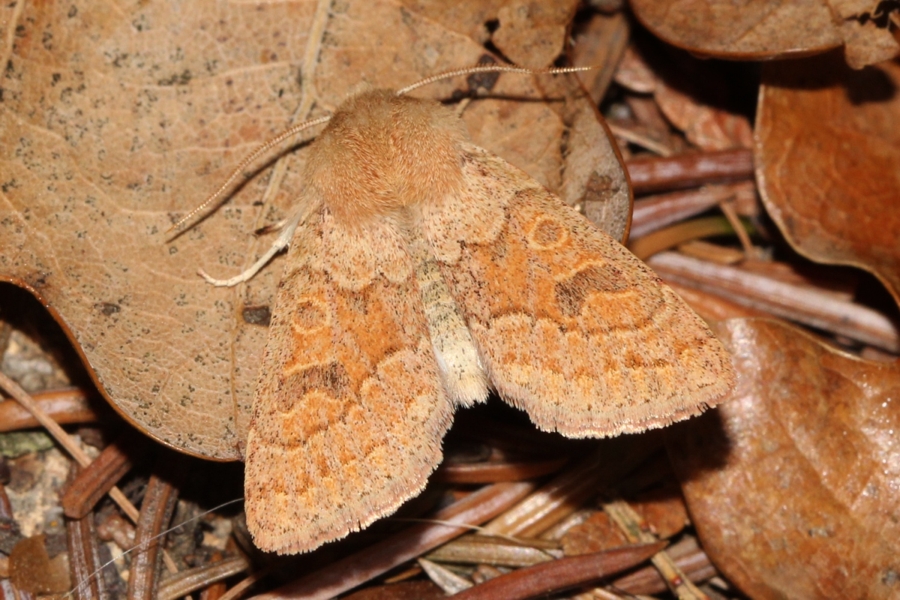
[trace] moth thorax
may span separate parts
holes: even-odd
[[[380,218],[418,203],[439,201],[446,196],[459,193],[463,188],[460,143],[467,139],[465,127],[452,111],[436,102],[397,95],[389,90],[375,90],[362,93],[347,100],[338,108],[326,128],[314,143],[306,166],[305,181],[338,220],[355,225],[373,218]]]

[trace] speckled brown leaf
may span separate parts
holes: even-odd
[[[208,219],[169,244],[164,234],[174,217],[186,213],[216,188],[243,155],[286,125],[305,100],[314,117],[335,107],[346,95],[366,85],[398,87],[443,70],[476,64],[490,35],[468,21],[457,26],[432,17],[431,6],[403,6],[402,2],[333,3],[321,21],[321,35],[310,35],[316,3],[221,3],[199,0],[179,8],[169,3],[129,4],[112,11],[99,3],[7,3],[2,8],[4,45],[0,145],[0,277],[34,290],[65,325],[105,393],[125,416],[153,437],[186,452],[224,459],[239,458],[273,293],[282,269],[279,258],[250,283],[235,289],[213,289],[196,276],[198,266],[217,277],[232,276],[247,266],[271,243],[271,235],[255,239],[251,231],[286,215],[297,196],[304,150],[286,157],[287,173],[274,195],[260,207],[271,169],[264,169]],[[627,215],[629,199],[625,176],[588,99],[575,100],[576,89],[562,80],[504,75],[493,90],[502,97],[535,99],[534,103],[496,98],[472,103],[464,116],[475,140],[561,193],[566,202],[608,206],[611,213]],[[466,84],[458,78],[417,91],[420,96],[446,98]],[[577,127],[564,155],[562,141],[570,125]],[[308,46],[318,50],[318,59],[303,65]],[[628,217],[612,226],[621,238]],[[572,102],[542,102],[546,97],[567,98]]]
[[[879,276],[900,303],[900,209],[900,127],[900,62],[891,61],[857,72],[847,68],[836,54],[832,53],[820,57],[765,65],[756,126],[755,161],[761,197],[771,215],[795,249],[818,262],[856,265]]]
[[[515,63],[535,68],[552,66],[553,62],[563,51],[569,26],[579,4],[577,0],[557,0],[553,2],[526,0],[516,0],[505,3],[498,13],[498,27],[493,37],[494,43],[501,52]]]
[[[425,16],[442,26],[471,38],[479,43],[490,41],[506,58],[519,65],[534,68],[549,67],[564,50],[570,25],[578,4],[577,0],[462,0],[450,2],[443,0],[400,0],[406,9]],[[493,25],[493,33],[484,25],[490,21]]]
[[[731,0],[632,0],[631,4],[636,16],[652,31],[665,41],[695,53],[731,59],[763,59],[815,53],[845,45],[846,61],[856,69],[885,60],[897,55],[898,45],[891,33],[881,22],[883,18],[877,2],[853,0],[764,0],[752,2],[735,2]]]
[[[752,598],[897,598],[900,591],[900,365],[872,363],[835,351],[795,328],[775,321],[734,319],[719,326],[718,335],[733,353],[740,382],[731,400],[673,433],[670,453],[681,478],[690,512],[705,550],[724,574]]]

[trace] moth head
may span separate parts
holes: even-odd
[[[371,90],[351,97],[339,106],[325,129],[315,141],[306,166],[304,179],[310,192],[327,206],[336,219],[350,225],[364,224],[369,219],[390,216],[399,210],[459,193],[462,188],[462,169],[460,145],[468,136],[460,119],[448,108],[434,101],[398,95],[391,90]]]

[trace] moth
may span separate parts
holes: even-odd
[[[440,103],[375,89],[344,100],[310,148],[297,210],[271,249],[250,271],[229,280],[206,279],[219,286],[247,280],[275,253],[288,246],[258,380],[246,445],[245,500],[247,524],[259,548],[284,554],[305,552],[369,525],[421,491],[442,457],[442,440],[456,408],[485,401],[492,389],[506,402],[525,411],[538,428],[572,437],[603,437],[661,427],[699,413],[722,400],[735,383],[730,358],[703,321],[643,263],[524,172],[471,142],[457,114]]]

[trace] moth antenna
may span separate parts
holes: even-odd
[[[331,116],[323,116],[291,127],[265,142],[243,158],[221,185],[201,203],[169,228],[166,232],[167,239],[180,232],[199,214],[203,212],[231,186],[247,167],[265,153],[306,129],[329,121]],[[481,65],[472,67],[452,70],[423,79],[397,91],[397,95],[404,95],[416,89],[444,79],[460,76],[481,73],[506,72],[529,74],[548,74],[552,75],[588,71],[600,67],[593,66],[550,68],[534,69],[512,65]]]
[[[244,157],[238,165],[216,191],[209,196],[199,205],[173,225],[166,232],[167,239],[171,239],[174,234],[180,233],[186,224],[193,220],[196,215],[206,210],[212,202],[221,196],[249,165],[275,147],[306,129],[317,125],[326,123],[330,120],[331,116],[325,116],[300,123],[289,128],[260,145],[248,155]]]
[[[146,547],[155,541],[180,527],[200,519],[208,514],[225,507],[243,501],[243,498],[235,498],[214,507],[187,520],[161,532],[148,540],[123,551],[120,558]],[[106,567],[114,563],[118,557],[105,562],[92,572],[77,582],[70,591],[63,596],[65,598],[74,598],[75,593],[84,585],[88,583],[93,578],[100,574]]]
[[[600,67],[599,65],[593,66],[546,68],[534,69],[512,65],[498,65],[481,65],[453,70],[428,77],[397,91],[397,95],[404,95],[416,89],[444,79],[473,74],[484,73],[504,72],[530,74],[548,74],[553,75],[589,71]]]

